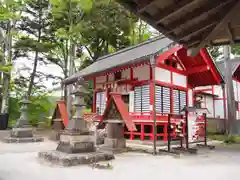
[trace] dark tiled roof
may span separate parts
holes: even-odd
[[[234,58],[236,59],[232,59],[230,60],[231,64],[231,70],[233,76],[234,73],[237,69],[240,64],[240,59],[238,58]],[[224,77],[224,74],[225,70],[224,72],[225,66],[224,61],[219,61],[221,62],[216,62],[216,64],[219,70]]]
[[[70,84],[76,82],[79,77],[84,77],[95,74],[100,73],[113,68],[124,65],[128,65],[133,63],[140,62],[144,60],[143,58],[156,53],[171,45],[174,42],[169,39],[165,37],[159,36],[160,37],[153,38],[146,41],[137,45],[127,48],[108,55],[101,57],[94,63],[84,69],[69,77],[62,82],[65,84]]]

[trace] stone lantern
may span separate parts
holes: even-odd
[[[82,164],[89,164],[95,162],[114,159],[114,155],[112,153],[102,152],[97,152],[95,147],[94,138],[88,128],[87,123],[84,119],[82,114],[84,107],[84,97],[87,93],[85,89],[85,85],[82,79],[78,83],[77,89],[72,93],[75,95],[75,100],[73,101],[73,105],[76,109],[74,114],[71,119],[68,123],[68,127],[62,132],[60,136],[60,140],[56,150],[55,151],[41,152],[39,154],[39,158],[43,159],[52,163],[61,165],[66,166],[72,166]]]
[[[6,137],[5,140],[5,142],[9,143],[13,143],[30,142],[37,142],[45,140],[41,137],[34,136],[33,129],[30,125],[28,121],[28,106],[31,102],[28,99],[26,94],[23,99],[20,103],[21,103],[21,107],[20,109],[21,113],[20,117],[17,121],[15,125],[12,129],[10,133],[10,137]]]

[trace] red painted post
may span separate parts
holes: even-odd
[[[166,123],[164,123],[164,136],[163,140],[166,141],[167,141],[168,137],[168,131],[167,133],[168,128],[168,124]]]
[[[93,81],[93,98],[92,111],[94,113],[96,113],[96,91],[95,93],[96,85],[96,78],[94,78]]]
[[[144,125],[145,124],[141,123],[141,141],[145,140],[144,139]]]

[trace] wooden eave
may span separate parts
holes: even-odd
[[[189,48],[199,49],[206,46],[220,45],[236,43],[240,43],[240,20],[239,16],[240,4],[240,0],[116,0],[121,4],[163,34],[172,40]]]

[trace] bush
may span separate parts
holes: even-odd
[[[46,123],[47,127],[49,124],[49,120],[46,118],[51,115],[51,111],[54,107],[56,104],[50,101],[48,96],[46,94],[42,94],[44,95],[32,96],[30,99],[31,102],[28,107],[28,111],[29,123],[33,126],[37,126],[41,118],[45,120],[46,120]],[[11,127],[15,124],[17,120],[20,116],[20,106],[21,108],[20,101],[23,99],[21,98],[15,98],[11,97],[9,103],[9,125],[7,126]]]

